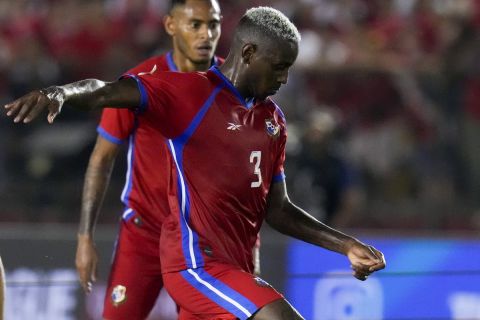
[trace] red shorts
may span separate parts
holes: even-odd
[[[122,219],[111,268],[104,303],[103,317],[110,320],[145,319],[148,315],[153,307],[163,285],[159,254],[159,234],[148,228],[144,225],[139,216],[135,215],[126,220]]]
[[[165,287],[180,308],[179,320],[206,319],[210,320],[241,319],[247,319],[264,306],[284,297],[267,283],[258,277],[230,265],[217,263],[211,264],[203,268],[191,269],[163,274]]]

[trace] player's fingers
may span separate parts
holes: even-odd
[[[90,277],[90,268],[89,268],[86,266],[77,266],[77,269],[79,277],[79,281],[85,293],[89,293],[91,289],[91,283],[89,279]]]
[[[12,116],[16,116],[21,107],[21,102],[17,100],[13,102],[5,105],[4,107],[7,111],[7,116],[12,117]]]
[[[382,252],[381,252],[377,250],[373,247],[371,247],[372,250],[378,258],[378,260],[374,265],[370,267],[370,270],[371,272],[380,270],[385,268],[386,264],[385,258]]]
[[[360,272],[354,271],[353,274],[354,277],[362,281],[364,281],[368,278],[369,274],[367,273]]]
[[[56,112],[50,111],[47,117],[48,122],[49,122],[51,125],[58,114],[58,112]]]
[[[6,114],[7,116],[11,116],[14,113],[16,104],[14,103],[16,102],[11,102],[13,103],[9,103],[4,105],[4,109],[6,110]]]
[[[28,113],[23,120],[24,123],[28,123],[37,117],[39,113],[43,110],[43,107],[42,107],[37,104],[38,105],[34,105]],[[48,121],[48,118],[47,119]]]
[[[96,282],[98,273],[97,268],[97,262],[94,262],[93,264],[91,276],[91,280],[92,282]]]
[[[36,101],[28,97],[24,98],[26,99],[21,99],[18,104],[18,106],[16,109],[17,113],[14,119],[14,122],[17,123],[23,121],[28,115],[35,106],[36,105]]]

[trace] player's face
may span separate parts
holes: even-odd
[[[287,83],[289,70],[295,61],[298,53],[298,45],[294,43],[286,41],[281,41],[281,43],[270,44],[263,48],[259,48],[253,55],[246,76],[250,94],[254,97],[261,100],[273,95],[279,90],[280,86]]]
[[[191,62],[195,64],[202,64],[209,63],[213,56],[221,33],[220,24],[221,18],[220,9],[217,1],[213,0],[187,0],[185,4],[174,9],[169,17],[167,17],[166,24],[167,31],[173,38],[174,45],[178,52]]]

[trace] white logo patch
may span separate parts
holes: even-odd
[[[227,130],[236,131],[240,131],[240,127],[243,125],[240,125],[232,123],[229,122],[228,125]]]
[[[126,287],[122,285],[117,285],[117,286],[113,288],[111,296],[112,302],[114,306],[117,306],[122,303],[126,300]]]

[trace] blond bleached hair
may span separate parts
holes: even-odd
[[[264,31],[268,34],[280,39],[297,43],[302,39],[299,32],[295,25],[280,11],[271,7],[255,7],[247,10],[241,20],[245,21],[245,20]]]

